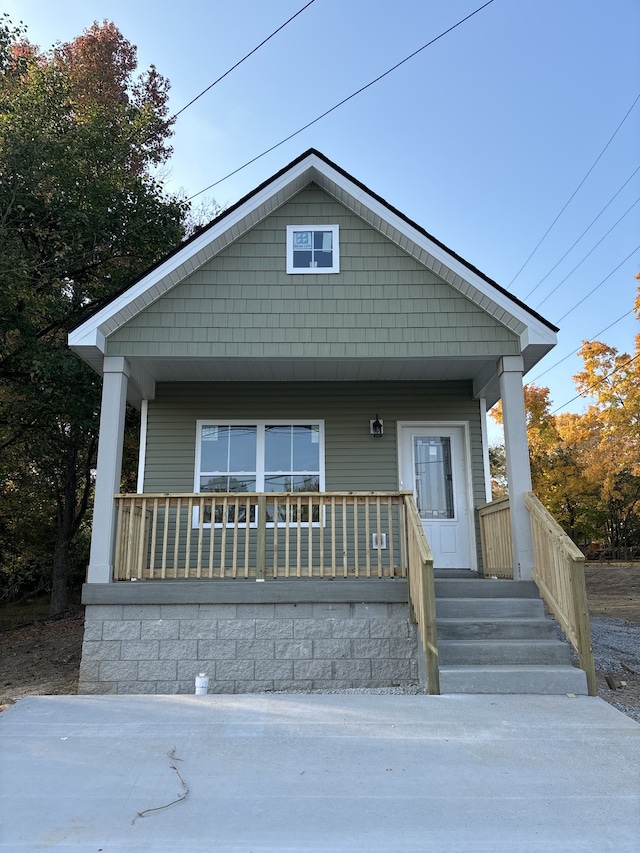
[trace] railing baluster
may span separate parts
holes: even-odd
[[[138,550],[135,568],[135,577],[142,580],[144,568],[144,564],[146,561],[146,549],[145,545],[148,544],[146,533],[147,528],[146,521],[146,510],[147,500],[144,496],[142,500],[140,520]]]
[[[368,495],[365,498],[365,533],[366,547],[365,551],[366,559],[366,577],[371,578],[371,562],[370,558],[371,548],[370,514],[370,499]]]
[[[336,576],[336,505],[335,496],[331,496],[331,575],[334,579]]]
[[[196,578],[200,579],[202,576],[202,556],[204,533],[204,498],[201,496],[198,503],[198,527],[197,546],[196,569]],[[193,523],[193,516],[191,516],[191,523]]]
[[[272,569],[273,577],[277,579],[279,572],[278,536],[279,532],[279,502],[277,496],[273,495],[273,507],[272,511],[273,517],[273,548]]]
[[[170,501],[170,497],[166,496],[164,503],[163,537],[161,560],[161,578],[166,579],[167,565],[168,537],[169,529]]]
[[[214,576],[214,561],[215,527],[216,503],[214,494],[211,497],[210,524],[209,560],[208,571],[208,577],[212,579]],[[203,515],[204,513],[204,507],[203,509]]]
[[[228,499],[226,496],[223,498],[222,513],[221,538],[221,556],[220,577],[223,578],[226,576],[226,553],[227,547],[226,542],[227,536],[228,514]]]
[[[309,495],[308,500],[308,573],[309,577],[313,577],[313,537],[312,533],[313,529],[313,499],[311,495]]]
[[[324,576],[325,555],[324,550],[325,545],[324,536],[324,531],[326,519],[326,515],[325,498],[320,494],[318,498],[319,512],[319,574],[322,579]]]
[[[381,538],[382,534],[381,523],[381,502],[379,497],[376,497],[376,518],[377,540],[377,553],[378,577],[382,578],[382,542]]]
[[[158,503],[158,498],[153,498],[152,507],[151,536],[149,566],[149,578],[153,580],[155,573],[155,553],[157,538]]]
[[[257,578],[264,579],[266,566],[266,526],[267,502],[266,495],[260,495],[257,499],[257,526],[256,561],[256,574]],[[246,560],[248,566],[248,552],[247,550]]]
[[[239,498],[235,497],[233,501],[234,513],[233,535],[232,550],[232,576],[235,580],[237,577],[237,561],[238,541],[239,519]]]
[[[342,531],[343,571],[343,576],[348,577],[348,529],[347,506],[346,497],[342,496]]]
[[[353,528],[354,550],[354,577],[359,577],[360,570],[359,561],[359,530],[358,526],[359,522],[359,508],[358,497],[354,495],[353,502]]]
[[[290,578],[290,537],[291,515],[291,504],[290,497],[288,494],[285,499],[285,577]]]
[[[245,517],[246,520],[245,525],[245,538],[244,561],[244,570],[243,574],[246,579],[249,575],[249,555],[251,535],[251,502],[249,497],[246,498]]]
[[[180,542],[180,528],[181,520],[182,498],[178,497],[176,504],[176,508],[175,525],[174,529],[175,533],[174,551],[173,574],[174,579],[178,577],[179,550]]]
[[[185,558],[184,573],[185,579],[188,579],[190,575],[190,564],[191,552],[193,513],[193,498],[189,497],[187,504],[186,531]]]
[[[389,576],[394,578],[395,574],[394,534],[394,521],[395,517],[394,508],[394,503],[392,498],[388,496],[387,503],[388,529],[388,543],[387,541],[389,560]]]
[[[301,528],[302,523],[301,520],[301,497],[297,495],[296,502],[296,553],[297,569],[296,573],[297,577],[301,577]]]

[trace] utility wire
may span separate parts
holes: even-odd
[[[605,211],[620,193],[640,170],[640,165],[634,171],[596,216],[575,241],[572,245],[556,263],[536,285],[523,298],[525,303],[533,293],[549,276],[569,254],[586,234]]]
[[[559,323],[575,310],[580,305],[601,287],[620,267],[640,249],[640,245],[638,245],[624,260],[613,270],[595,287],[579,301],[557,321]]]
[[[537,251],[540,246],[583,185],[612,142],[640,98],[640,93],[639,93],[612,135],[594,162],[569,198],[551,224],[547,229],[531,253],[508,285],[511,287]]]
[[[248,53],[211,84],[190,101],[173,115],[171,119],[175,119],[180,115],[213,87],[220,82],[246,60],[249,58],[311,5],[316,0],[309,0],[309,2],[292,16]]]
[[[494,2],[494,0],[488,0],[483,5],[438,35],[367,84],[363,86],[317,117],[283,139],[223,177],[189,197],[189,201],[213,188],[228,179],[309,128],[393,72],[421,52],[447,35]]]
[[[640,196],[636,200],[618,220],[611,227],[580,261],[536,306],[536,310],[554,294],[559,288],[586,260],[606,238],[640,201]]]
[[[540,378],[550,371],[578,353],[580,347],[579,347],[560,359],[540,373],[535,377],[529,381],[533,383],[537,382]],[[588,342],[592,342],[600,336],[634,312],[634,309],[630,309],[617,319],[588,339]]]
[[[589,394],[590,391],[604,382],[620,369],[626,367],[640,357],[640,352],[622,364],[618,365],[605,376],[600,378],[586,389],[585,391],[578,394],[565,403],[553,410],[550,414],[552,415],[559,411],[576,400]]]

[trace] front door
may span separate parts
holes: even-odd
[[[439,568],[473,568],[470,525],[468,490],[468,469],[463,426],[443,426],[424,424],[401,427],[400,442],[400,488],[413,492],[426,535],[434,555],[434,567]]]

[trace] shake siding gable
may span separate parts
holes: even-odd
[[[109,355],[137,356],[158,355],[197,357],[239,356],[244,357],[397,357],[510,355],[520,352],[517,335],[505,327],[385,237],[313,184],[226,248],[109,337],[106,350]],[[337,274],[286,275],[286,226],[294,223],[340,225],[341,272]]]

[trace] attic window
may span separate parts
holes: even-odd
[[[339,227],[335,225],[297,225],[287,227],[287,274],[294,274],[304,273],[308,274],[327,273],[339,273]]]

